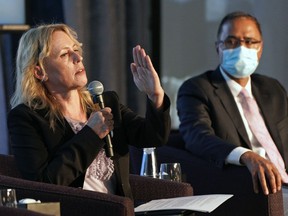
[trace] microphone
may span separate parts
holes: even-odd
[[[104,87],[102,83],[98,81],[93,81],[91,82],[90,82],[87,88],[89,92],[93,97],[99,105],[102,110],[105,107],[103,97],[102,95],[104,90]],[[105,137],[105,139],[106,143],[105,148],[106,155],[109,157],[113,157],[114,156],[113,147],[112,145],[110,133]]]

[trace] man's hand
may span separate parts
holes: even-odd
[[[251,151],[248,151],[241,156],[240,161],[242,164],[246,165],[250,172],[252,176],[253,185],[255,193],[259,193],[259,181],[260,183],[264,194],[268,195],[270,190],[273,194],[274,193],[281,190],[282,183],[281,178],[281,176],[274,164],[268,160]]]

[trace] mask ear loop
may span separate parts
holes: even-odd
[[[261,45],[257,50],[256,48],[257,54],[261,49]]]

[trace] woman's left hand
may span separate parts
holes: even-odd
[[[164,91],[161,85],[160,80],[157,73],[154,68],[150,58],[146,53],[144,49],[139,45],[137,45],[137,46],[133,48],[133,57],[134,61],[131,65],[131,71],[133,75],[133,78],[134,82],[139,90],[147,94],[148,98],[155,104],[156,108],[160,108],[163,104],[164,96]]]

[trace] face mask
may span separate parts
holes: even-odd
[[[240,47],[233,49],[222,50],[222,59],[221,68],[226,72],[232,76],[236,78],[242,78],[250,76],[256,69],[258,65],[258,55],[257,57],[258,50],[252,49],[247,48],[243,46],[240,46]]]

